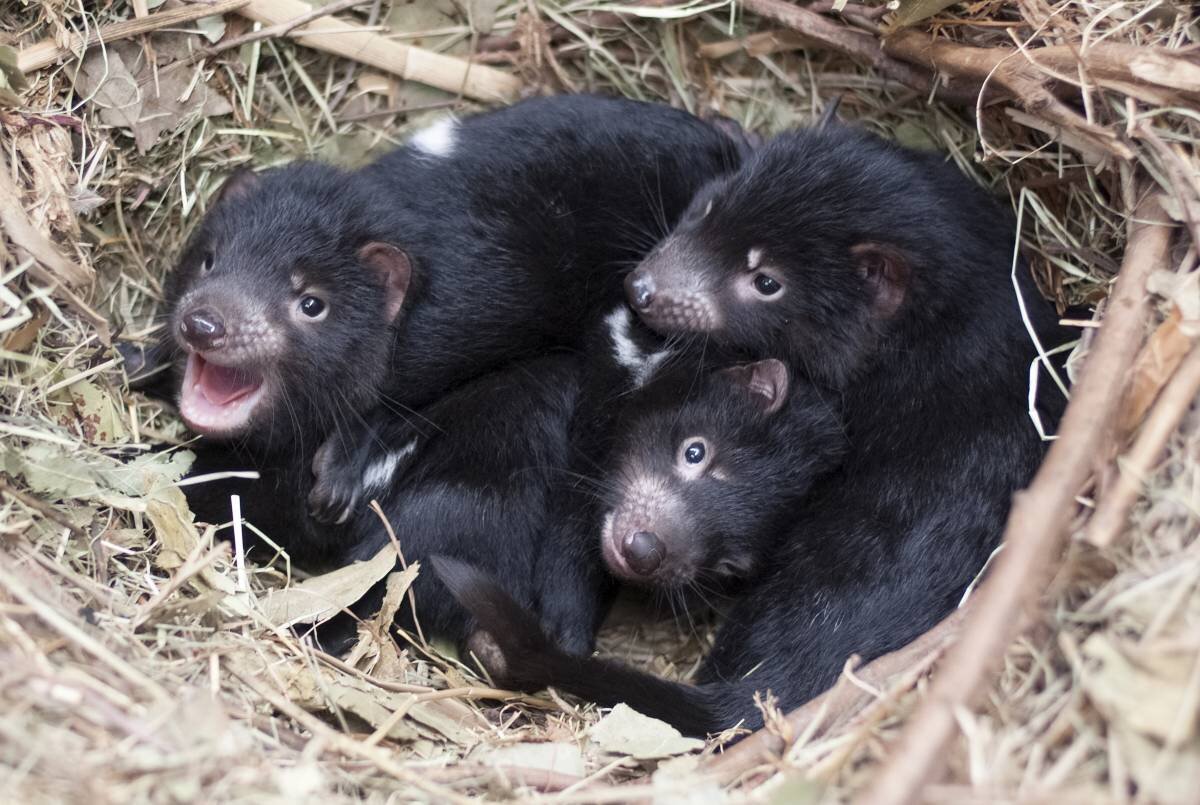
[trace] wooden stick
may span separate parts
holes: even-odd
[[[326,5],[317,7],[305,14],[285,22],[225,40],[203,49],[195,54],[191,60],[196,61],[264,39],[285,36],[291,33],[295,28],[313,21],[372,1],[370,0],[337,0]]]
[[[53,38],[41,41],[21,50],[18,55],[17,62],[19,69],[26,73],[41,69],[62,60],[81,55],[86,50],[102,42],[109,43],[202,18],[230,12],[248,4],[251,0],[216,0],[212,2],[198,2],[179,8],[121,21],[96,28],[83,35],[72,34],[63,45]]]
[[[1028,490],[1016,495],[1005,532],[1005,548],[997,557],[995,567],[979,589],[960,636],[880,773],[859,802],[871,805],[914,802],[927,783],[938,777],[945,763],[947,745],[956,731],[956,712],[972,705],[1008,646],[1030,620],[1039,599],[1059,563],[1067,528],[1077,511],[1076,496],[1085,483],[1118,414],[1133,362],[1143,338],[1150,310],[1145,285],[1150,272],[1166,266],[1172,228],[1158,195],[1145,195],[1137,206],[1122,267],[1093,350],[1075,387],[1056,440]]]
[[[944,40],[935,40],[927,33],[914,30],[904,30],[884,40],[883,51],[913,64],[921,64],[933,70],[981,84],[989,79],[1012,94],[1026,111],[1063,127],[1085,142],[1094,151],[1128,160],[1134,159],[1134,152],[1107,129],[1090,122],[1054,95],[1049,86],[1053,77],[1030,62],[1023,52],[1012,48],[975,47]]]
[[[960,608],[928,631],[904,647],[878,658],[854,672],[859,678],[878,688],[888,687],[890,681],[927,662],[929,656],[938,654],[958,637],[966,611]],[[801,735],[815,717],[822,716],[827,726],[815,733],[814,737],[851,717],[870,701],[871,695],[858,685],[842,684],[841,677],[837,685],[788,714],[786,721],[793,735]],[[723,783],[728,783],[754,767],[779,757],[787,748],[783,738],[762,728],[710,762],[708,768]]]
[[[872,67],[888,78],[928,94],[935,86],[938,98],[951,102],[973,105],[978,92],[975,84],[967,88],[937,86],[929,73],[888,55],[874,35],[845,26],[811,11],[781,0],[743,0],[742,5],[749,11],[784,25],[820,46],[839,52],[861,63]]]
[[[314,31],[312,22],[301,26],[290,33],[300,44],[360,62],[396,75],[405,80],[412,80],[452,93],[459,93],[474,99],[492,102],[514,100],[522,85],[521,79],[500,70],[393,41],[352,21],[338,20],[338,32],[319,33]],[[242,15],[268,26],[285,25],[291,21],[313,11],[312,7],[300,0],[254,0],[238,11]]]
[[[1088,542],[1101,547],[1110,546],[1126,523],[1128,516],[1144,486],[1144,480],[1161,456],[1170,437],[1176,430],[1200,391],[1200,348],[1193,348],[1164,388],[1128,454],[1118,464],[1117,480],[1100,501],[1090,521],[1086,536]]]

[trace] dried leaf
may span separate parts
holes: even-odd
[[[143,111],[137,83],[126,65],[119,48],[95,48],[83,60],[79,74],[79,90],[100,108],[99,116],[103,124],[131,129],[135,126]]]
[[[1158,327],[1145,344],[1134,365],[1132,379],[1122,418],[1122,432],[1129,432],[1139,424],[1165,384],[1169,381],[1183,359],[1192,350],[1193,340],[1182,331],[1180,324],[1182,319],[1179,309],[1175,307],[1165,321]]]
[[[494,27],[497,12],[503,4],[503,0],[469,0],[470,20],[474,29],[481,34],[490,34]]]
[[[88,380],[81,380],[70,385],[67,390],[79,421],[84,438],[91,444],[110,444],[124,440],[128,435],[122,411],[110,395]]]
[[[296,661],[283,668],[276,667],[276,672],[284,681],[291,699],[307,709],[315,711],[327,711],[335,707],[352,714],[377,729],[388,725],[387,737],[395,740],[412,741],[422,737],[430,730],[447,740],[460,745],[470,745],[478,742],[478,734],[464,726],[473,719],[473,712],[460,702],[453,700],[421,702],[416,694],[386,690],[357,677],[314,670],[309,666]],[[396,712],[401,712],[404,717],[396,719]]]
[[[958,0],[900,0],[898,9],[887,27],[888,32],[894,31],[904,27],[912,25],[936,14],[954,4]]]
[[[637,759],[657,759],[690,752],[702,748],[705,743],[701,740],[683,737],[679,731],[665,722],[646,716],[621,703],[589,730],[588,734],[592,743],[606,753],[623,755]]]
[[[1200,334],[1200,272],[1192,271],[1182,274],[1169,270],[1161,270],[1152,273],[1147,281],[1147,290],[1173,303],[1178,308],[1183,320],[1182,325],[1187,335],[1195,337]]]
[[[259,602],[261,612],[268,621],[281,629],[300,623],[310,623],[326,618],[358,601],[394,568],[397,556],[392,545],[388,544],[369,560],[348,565],[272,593]]]
[[[100,117],[104,123],[130,130],[139,152],[144,153],[155,144],[163,133],[174,130],[190,117],[228,114],[233,110],[227,99],[202,81],[196,81],[194,69],[172,65],[158,66],[145,58],[140,45],[132,42],[121,42],[110,48],[94,50],[84,59],[80,74],[81,88],[101,108]],[[176,34],[155,36],[153,44],[160,56],[166,54],[187,55],[187,35]],[[129,65],[137,65],[137,74],[132,74]]]
[[[416,701],[415,694],[386,691],[357,678],[340,676],[334,679],[322,673],[319,680],[315,672],[307,666],[297,663],[276,671],[286,684],[288,698],[306,709],[314,711],[327,711],[335,707],[358,717],[376,729],[392,721],[395,711],[410,708]],[[394,740],[411,741],[420,737],[419,731],[403,717],[390,726],[385,736]]]
[[[1136,651],[1122,651],[1107,635],[1097,633],[1088,638],[1080,649],[1088,664],[1081,678],[1082,686],[1098,710],[1127,729],[1162,740],[1186,741],[1195,734],[1198,713],[1186,707],[1190,679],[1196,659],[1184,652],[1169,652],[1140,646]]]
[[[225,35],[226,27],[226,23],[223,15],[213,15],[215,16],[205,17],[196,21],[196,25],[206,39],[211,43],[216,43]]]
[[[470,758],[490,767],[507,766],[550,771],[567,775],[582,777],[586,771],[583,755],[577,743],[559,742],[547,742],[545,743],[526,743],[499,747],[483,744],[470,754]]]
[[[28,88],[28,82],[24,74],[18,66],[18,53],[16,49],[7,45],[0,45],[0,104],[11,106],[19,106],[23,102],[19,94]]]
[[[32,317],[19,326],[5,334],[2,344],[3,349],[13,352],[26,352],[35,341],[38,334],[50,317],[49,309],[43,305],[30,305],[35,311]]]
[[[0,467],[13,476],[21,475],[29,487],[40,496],[53,499],[78,499],[99,502],[129,511],[144,511],[147,498],[158,490],[172,485],[186,472],[195,456],[187,451],[147,454],[126,462],[101,454],[79,454],[56,444],[36,442],[21,449],[6,444],[0,453]]]

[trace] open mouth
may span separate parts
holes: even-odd
[[[263,375],[252,370],[221,366],[205,359],[196,352],[188,355],[180,398],[180,412],[186,423],[197,432],[208,435],[229,435],[244,427],[263,396],[265,387]]]

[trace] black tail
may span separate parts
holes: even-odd
[[[518,604],[486,573],[471,565],[442,556],[434,556],[429,559],[435,572],[459,603],[466,608],[497,646],[502,658],[490,672],[504,685],[527,690],[554,687],[603,706],[613,706],[623,702],[639,712],[669,723],[686,735],[702,737],[720,731],[728,725],[722,724],[713,705],[714,690],[667,681],[616,662],[588,657],[576,657],[563,652],[546,636],[536,618]]]

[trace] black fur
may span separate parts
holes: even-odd
[[[510,617],[490,627],[539,651],[529,662],[534,683],[552,681],[608,705],[621,700],[696,734],[762,722],[752,699],[756,691],[772,691],[785,709],[797,706],[830,685],[851,653],[871,659],[909,642],[952,609],[999,539],[1012,494],[1028,482],[1045,451],[1025,409],[1028,367],[1036,352],[1021,320],[1009,273],[1016,230],[1009,214],[936,156],[908,151],[858,131],[837,127],[783,135],[765,146],[738,172],[701,192],[673,234],[630,279],[630,296],[648,322],[666,334],[703,330],[713,345],[753,357],[787,356],[793,367],[837,393],[851,448],[839,468],[820,482],[800,508],[771,562],[734,606],[693,686],[673,685],[597,664],[567,664]],[[1065,341],[1022,264],[1016,281],[1043,344]],[[763,270],[783,285],[783,295],[762,300],[746,295],[744,285]],[[1039,403],[1042,420],[1052,428],[1062,410],[1062,396],[1046,381]],[[501,617],[510,612],[483,586],[477,595]],[[750,249],[761,249],[759,272],[749,270]]]
[[[233,311],[231,329],[259,312],[280,341],[269,350],[247,325],[248,356],[238,366],[263,375],[266,396],[246,426],[226,435],[226,448],[204,448],[200,469],[238,466],[263,472],[264,521],[300,562],[337,561],[351,536],[344,526],[322,526],[291,510],[314,490],[309,470],[319,445],[330,441],[318,464],[324,472],[312,502],[323,519],[334,520],[358,509],[362,470],[391,446],[438,430],[415,413],[457,386],[501,365],[562,345],[579,344],[595,311],[619,301],[621,277],[675,221],[697,187],[738,162],[737,146],[715,128],[679,110],[618,99],[566,96],[538,99],[459,121],[451,155],[433,156],[410,143],[356,173],[307,162],[234,179],[197,229],[165,286],[171,330],[161,348],[176,365],[174,387],[178,390],[184,361],[183,317],[198,305]],[[405,251],[413,272],[398,317],[389,325],[386,285],[359,254],[368,243],[390,243]],[[311,323],[296,313],[297,302],[313,292],[329,305],[325,320]],[[224,488],[195,493],[219,506]]]

